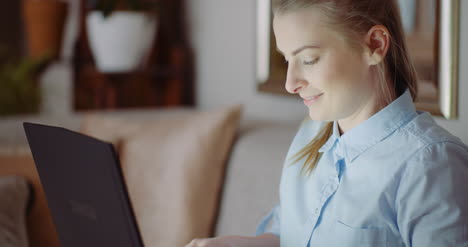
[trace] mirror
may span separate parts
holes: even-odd
[[[418,75],[418,99],[415,104],[418,110],[429,112],[433,115],[442,116],[448,119],[455,119],[457,115],[458,87],[457,89],[458,76],[459,4],[459,0],[397,0],[401,10],[402,21],[406,36],[407,47]],[[288,93],[284,87],[287,68],[281,55],[276,50],[276,42],[273,34],[272,25],[271,0],[257,0],[257,90],[261,92],[285,95],[297,97]]]

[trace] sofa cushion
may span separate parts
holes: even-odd
[[[260,221],[271,209],[278,202],[279,196],[279,185],[281,172],[286,155],[290,145],[299,126],[299,123],[275,123],[270,121],[262,123],[246,122],[242,129],[242,133],[233,148],[227,167],[222,201],[215,234],[216,236],[233,235],[253,236],[257,225]]]
[[[14,155],[0,155],[0,177],[7,176],[18,176],[25,177],[33,187],[33,202],[27,216],[27,221],[28,235],[30,247],[59,247],[60,245],[57,233],[47,203],[45,195],[39,176],[35,167],[34,161],[28,146],[27,148],[27,152],[18,152]]]
[[[28,247],[28,238],[26,222],[26,211],[30,197],[30,187],[25,177],[19,176],[0,176],[0,197],[2,201],[0,204],[0,246],[5,247]]]
[[[119,143],[119,153],[123,173],[129,193],[133,208],[145,246],[183,246],[195,238],[212,237],[218,209],[219,199],[223,180],[225,164],[235,137],[241,115],[242,106],[240,105],[205,111],[182,114],[169,118],[162,118],[150,121],[115,119],[111,122],[106,122],[106,132],[107,138],[115,143]],[[98,116],[94,116],[94,126],[100,126]],[[119,132],[116,136],[111,132]],[[87,130],[92,127],[88,125]],[[99,133],[93,132],[102,137]]]
[[[127,137],[136,134],[141,129],[156,122],[161,119],[175,121],[188,115],[194,114],[197,112],[192,108],[171,108],[167,109],[163,108],[158,110],[150,109],[145,109],[120,111],[93,111],[84,113],[79,132],[112,143],[115,147],[118,153],[120,149],[120,142]]]

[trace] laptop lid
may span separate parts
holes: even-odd
[[[63,247],[101,247],[106,246],[121,247],[143,247],[141,238],[131,206],[122,174],[118,157],[112,144],[63,128],[25,122],[23,124],[27,138],[41,182],[43,186],[60,241]]]

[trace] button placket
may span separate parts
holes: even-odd
[[[311,218],[310,218],[313,229],[315,229],[317,225],[318,219],[322,210],[324,205],[329,198],[335,193],[339,186],[338,174],[336,170],[334,168],[325,183],[322,187],[320,200],[317,206],[312,210],[313,214]]]
[[[314,226],[308,229],[306,227],[304,234],[304,244],[301,246],[307,246],[308,243],[317,225],[318,220],[320,216],[321,211],[326,201],[334,194],[338,187],[338,184],[336,180],[337,178],[330,177],[330,178],[322,191],[322,198],[319,206],[315,208],[313,212],[314,214],[311,219],[311,224],[309,225]]]
[[[313,228],[315,229],[317,222],[318,219],[325,203],[330,197],[334,194],[338,187],[338,183],[336,182],[336,178],[330,178],[322,190],[322,195],[319,204],[313,211],[314,214],[312,218]]]
[[[306,246],[311,237],[314,231],[317,226],[318,220],[325,204],[334,193],[335,193],[339,186],[340,181],[339,179],[340,171],[336,169],[340,164],[339,163],[342,158],[336,151],[337,147],[336,145],[340,142],[334,142],[335,147],[332,149],[336,149],[328,154],[332,160],[333,168],[328,171],[330,171],[330,175],[326,180],[325,184],[322,186],[320,194],[321,194],[319,202],[317,206],[313,210],[312,217],[309,218],[310,222],[310,228],[305,228],[303,233],[304,235],[304,245],[302,246]]]

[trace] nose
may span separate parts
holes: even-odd
[[[296,70],[293,66],[289,65],[288,66],[286,80],[285,87],[288,92],[292,94],[296,94],[297,93],[303,88],[307,87],[308,83]]]

